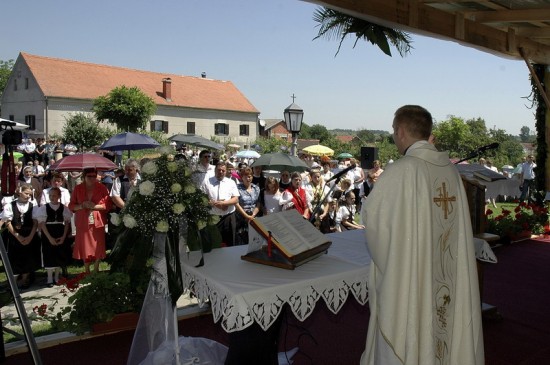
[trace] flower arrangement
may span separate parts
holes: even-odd
[[[218,217],[210,214],[209,200],[206,194],[196,187],[191,177],[191,170],[186,160],[175,160],[169,148],[163,147],[159,158],[149,161],[141,167],[141,182],[133,192],[120,213],[111,215],[111,222],[118,227],[116,243],[108,258],[112,272],[127,272],[131,279],[149,266],[155,234],[166,234],[166,256],[168,267],[168,284],[174,304],[183,292],[183,285],[179,260],[179,250],[180,234],[186,236],[187,250],[207,252],[221,243],[221,237],[217,227]],[[179,231],[185,221],[185,232]]]
[[[522,202],[517,205],[513,211],[503,208],[501,214],[494,216],[494,212],[489,209],[485,212],[488,220],[488,225],[487,232],[496,234],[502,237],[510,237],[529,230],[532,234],[540,234],[544,233],[548,224],[548,209],[534,204],[529,204]]]

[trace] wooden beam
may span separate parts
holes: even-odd
[[[460,38],[460,31],[461,25],[456,26],[457,12],[444,11],[418,1],[396,0],[324,0],[320,1],[314,0],[304,0],[337,10],[385,26],[410,32],[448,40],[454,40],[464,45],[469,45],[487,52],[510,58],[522,59],[517,48],[522,46],[531,61],[542,64],[550,64],[550,46],[516,34],[515,39],[516,48],[510,48],[510,37],[508,28],[501,30],[470,19],[464,19],[464,38]],[[411,12],[418,15],[412,17],[418,23],[411,25]],[[459,31],[457,36],[457,26]]]
[[[520,22],[543,21],[548,21],[550,18],[550,9],[528,9],[524,10],[505,10],[483,11],[465,12],[465,17],[481,23],[502,22]]]

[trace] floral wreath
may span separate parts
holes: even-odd
[[[108,258],[113,272],[121,271],[126,272],[132,277],[138,276],[151,265],[150,259],[152,254],[154,235],[166,235],[165,253],[168,270],[168,282],[173,304],[183,292],[183,284],[179,259],[179,248],[180,236],[186,236],[187,250],[207,252],[221,243],[221,237],[216,224],[219,220],[219,216],[211,215],[208,196],[201,190],[196,187],[191,177],[191,169],[186,160],[175,160],[170,147],[160,148],[161,157],[144,163],[141,170],[141,182],[134,190],[120,213],[111,213],[111,222],[118,228],[114,231],[117,235],[116,243]],[[184,223],[186,228],[181,232]]]

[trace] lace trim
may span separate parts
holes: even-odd
[[[221,324],[224,330],[229,333],[245,329],[255,322],[259,324],[264,331],[272,325],[279,315],[285,303],[288,303],[294,315],[301,321],[309,317],[313,311],[318,301],[321,297],[333,314],[337,314],[342,307],[351,292],[356,300],[363,305],[367,303],[368,299],[367,278],[359,275],[350,282],[342,280],[338,282],[326,283],[320,287],[310,286],[302,290],[295,291],[286,298],[274,294],[270,297],[259,298],[250,306],[246,304],[241,296],[236,296],[229,299],[228,294],[214,288],[209,285],[208,281],[184,272],[184,287],[194,292],[199,302],[199,306],[203,307],[208,300],[210,303],[214,321],[218,322],[221,318]]]

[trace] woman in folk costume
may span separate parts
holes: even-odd
[[[25,184],[21,184],[16,191],[16,199],[4,206],[3,215],[3,221],[7,222],[8,233],[9,231],[7,248],[8,250],[8,255],[14,274],[17,278],[18,284],[22,289],[26,289],[30,286],[31,274],[40,267],[40,240],[36,233],[37,229],[37,223],[33,216],[33,209],[36,201],[31,201],[32,191],[32,186]]]
[[[75,213],[76,236],[73,252],[73,258],[84,261],[85,271],[90,274],[89,262],[94,261],[94,270],[98,272],[100,260],[106,258],[105,237],[105,226],[107,223],[107,213],[111,207],[111,202],[107,188],[97,180],[97,171],[94,169],[84,169],[83,174],[85,180],[82,184],[77,185],[72,193],[69,209]]]
[[[70,262],[71,258],[71,249],[70,244],[67,238],[71,225],[72,212],[60,202],[61,196],[61,191],[59,187],[54,187],[49,189],[49,202],[39,207],[36,215],[36,219],[39,225],[41,231],[41,235],[43,259],[43,265],[47,272],[47,284],[52,287],[59,279],[61,268],[66,268]]]
[[[294,171],[291,175],[291,185],[284,191],[279,203],[283,206],[283,210],[296,209],[305,219],[309,219],[310,215],[310,211],[307,202],[306,194],[305,190],[301,186],[302,179],[300,173]]]

